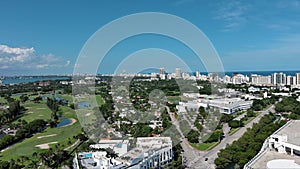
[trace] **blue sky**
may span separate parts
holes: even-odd
[[[82,47],[93,33],[106,24],[114,20],[127,15],[140,12],[160,12],[172,14],[188,20],[202,30],[214,45],[221,59],[226,71],[277,70],[299,70],[300,56],[300,0],[278,0],[268,1],[264,0],[244,1],[236,0],[228,1],[210,0],[205,1],[195,0],[153,0],[149,1],[137,0],[113,0],[101,1],[91,0],[67,1],[53,0],[43,1],[33,0],[23,1],[9,0],[1,1],[0,10],[1,17],[0,36],[0,75],[51,74],[59,74],[72,73],[78,55]],[[134,51],[146,48],[161,48],[177,54],[190,65],[191,69],[203,71],[203,66],[198,62],[193,60],[193,53],[187,49],[181,44],[165,37],[150,35],[146,35],[139,37],[133,37],[119,44],[108,54],[99,70],[105,72],[112,72],[119,62],[125,57]],[[174,69],[179,66],[174,63]]]

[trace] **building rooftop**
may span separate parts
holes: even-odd
[[[244,169],[259,169],[263,168],[274,169],[290,169],[288,168],[300,169],[300,133],[298,133],[300,126],[300,120],[293,120],[288,122],[269,137],[265,141],[260,152],[244,166]]]
[[[300,135],[299,131],[300,127],[300,120],[294,120],[292,121],[285,126],[285,127],[278,131],[273,134],[282,135],[286,135],[287,137],[287,141],[288,143],[293,144],[299,146],[300,146]]]
[[[254,169],[270,168],[271,169],[275,168],[275,165],[278,164],[278,161],[277,162],[273,160],[282,160],[280,161],[283,162],[283,160],[294,160],[294,164],[300,164],[300,157],[298,156],[290,156],[292,155],[278,153],[277,151],[273,150],[267,150],[252,166],[251,164],[251,168]],[[280,166],[282,165],[276,165],[277,169],[284,169],[281,167]],[[269,162],[269,167],[267,167],[267,165]],[[286,165],[284,168],[287,168],[288,169]],[[285,164],[283,163],[280,164]],[[274,167],[271,167],[272,166]]]

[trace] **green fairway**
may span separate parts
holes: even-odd
[[[98,106],[100,106],[104,104],[105,104],[105,102],[103,98],[99,95],[96,95],[96,99],[98,104]]]
[[[17,159],[21,156],[26,156],[32,159],[32,154],[35,152],[41,152],[46,151],[35,146],[38,145],[45,144],[53,142],[48,146],[53,149],[59,148],[63,149],[68,147],[76,141],[73,137],[81,133],[82,128],[76,117],[75,111],[67,106],[60,106],[59,111],[63,112],[62,113],[62,118],[69,118],[77,120],[74,124],[56,128],[51,128],[49,127],[45,130],[10,147],[6,150],[0,154],[1,155],[0,160],[4,160]],[[47,120],[51,118],[51,113],[49,109],[44,102],[38,103],[33,103],[29,101],[22,106],[27,107],[27,114],[20,118],[29,122],[35,119],[42,119]]]
[[[0,98],[0,103],[6,104],[7,102],[5,98],[1,97]]]
[[[27,109],[26,112],[20,119],[24,120],[28,122],[30,122],[36,119],[42,119],[47,120],[51,119],[51,112],[49,108],[47,106],[45,102],[38,103],[34,103],[29,101],[24,104],[21,105],[23,106]]]
[[[178,104],[181,99],[181,97],[179,96],[168,96],[167,99],[167,101],[173,103],[174,104]]]

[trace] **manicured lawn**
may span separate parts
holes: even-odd
[[[0,103],[2,103],[6,104],[7,102],[5,98],[1,97],[0,98]]]
[[[196,144],[190,143],[193,147],[197,149],[202,151],[209,150],[213,149],[213,148],[219,144],[219,142],[213,142],[209,143],[200,143]]]
[[[103,98],[99,95],[96,95],[96,99],[98,104],[98,106],[100,106],[104,104],[105,104],[105,102]]]
[[[26,120],[28,122],[30,122],[36,119],[42,119],[47,120],[51,119],[51,112],[49,108],[47,106],[45,102],[38,103],[34,103],[30,101],[25,102],[27,103],[21,104],[27,109],[26,113],[19,119]]]
[[[168,96],[167,98],[167,102],[168,101],[174,104],[179,102],[181,99],[179,96]]]
[[[229,131],[229,134],[230,136],[237,132],[240,128],[239,126],[238,128],[234,128]]]
[[[81,126],[76,117],[75,111],[70,108],[66,106],[60,106],[60,110],[64,113],[61,115],[65,118],[72,118],[78,121],[72,125],[56,128],[48,128],[42,132],[36,134],[30,138],[26,139],[21,142],[14,145],[7,150],[1,153],[0,154],[1,155],[0,159],[4,160],[17,159],[21,156],[26,156],[31,158],[33,152],[41,152],[46,151],[34,146],[38,145],[53,142],[59,142],[56,144],[50,144],[49,147],[55,149],[55,145],[60,144],[60,148],[65,148],[73,144],[76,140],[72,137],[81,133]],[[39,104],[27,103],[26,106],[30,106],[29,110],[36,111],[33,113],[27,114],[22,118],[29,121],[40,118],[42,119],[46,119],[50,118],[50,111],[46,106],[47,105],[41,103]],[[49,135],[53,135],[49,137],[37,138],[43,136],[48,136]],[[46,108],[48,109],[36,109],[39,108]],[[49,116],[46,116],[47,113],[49,113]],[[37,116],[39,115],[45,115],[45,116]],[[71,144],[68,143],[70,140]]]

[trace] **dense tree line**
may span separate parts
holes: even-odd
[[[280,102],[276,104],[275,109],[278,112],[290,112],[295,114],[300,115],[300,104],[295,97],[285,97],[287,98],[283,98]]]
[[[231,166],[237,165],[241,167],[243,166],[257,154],[260,150],[262,145],[266,138],[274,132],[284,124],[284,122],[273,122],[275,118],[275,114],[269,114],[264,116],[263,116],[259,122],[260,123],[255,123],[252,128],[247,130],[244,134],[239,140],[235,141],[230,145],[229,145],[224,149],[223,149],[218,153],[218,157],[215,161],[215,163],[218,169],[225,169],[230,167]]]
[[[268,105],[275,104],[276,102],[279,98],[273,95],[269,98],[265,98],[261,100],[259,99],[257,99],[253,100],[252,109],[255,111],[260,111],[267,107]]]
[[[67,90],[70,89],[70,86],[61,84],[60,83],[61,80],[54,80],[50,81],[50,86],[42,86],[34,85],[34,82],[23,83],[12,85],[10,85],[0,86],[0,96],[3,97],[6,95],[9,95],[18,93],[22,93],[31,92],[36,93],[40,91],[41,92],[46,92],[53,91],[53,89],[63,89],[64,91],[65,87]]]
[[[16,119],[17,119],[24,109],[21,105],[20,107],[20,101],[14,100],[15,99],[11,100],[10,100],[9,104],[9,108],[6,110],[0,110],[0,124],[6,124]]]
[[[18,129],[15,136],[7,135],[1,138],[0,141],[0,149],[3,149],[10,145],[23,139],[32,136],[34,133],[42,131],[45,127],[47,123],[46,122],[46,121],[39,119],[38,119],[26,124],[22,127],[23,128]]]

